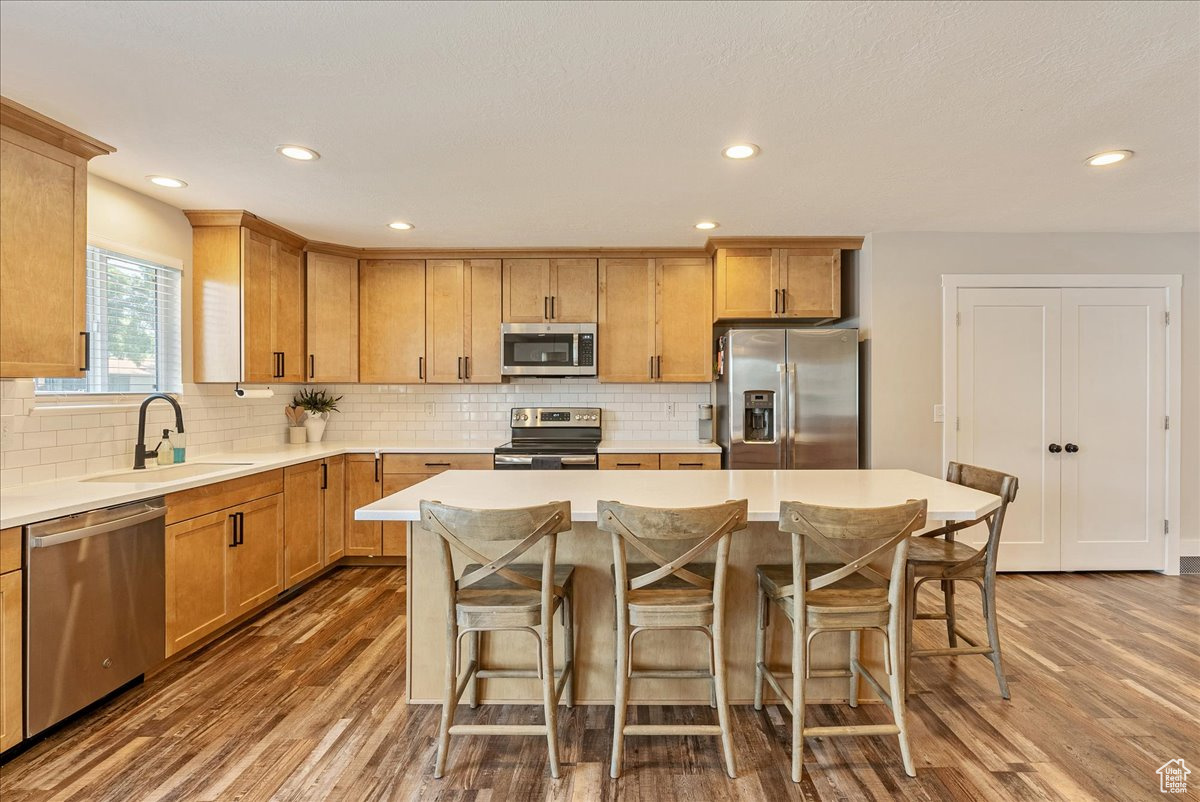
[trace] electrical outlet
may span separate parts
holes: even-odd
[[[435,413],[435,406],[434,402],[427,402],[424,406],[424,412],[426,417],[430,418],[434,417]]]
[[[666,412],[668,420],[674,420],[676,416],[676,404],[673,402],[668,402],[666,405]]]
[[[933,422],[938,423],[944,422],[945,418],[945,406],[942,404],[935,404],[933,407]]]

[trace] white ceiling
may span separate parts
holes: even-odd
[[[363,246],[696,245],[707,237],[690,226],[703,218],[722,222],[718,235],[837,235],[889,230],[1004,231],[1190,231],[1200,229],[1200,4],[1188,2],[1072,3],[449,3],[70,3],[5,1],[0,7],[0,93],[118,147],[118,153],[92,161],[93,172],[183,208],[245,208],[311,238]],[[1136,150],[1133,161],[1104,171],[1083,166],[1085,156],[1113,147]],[[280,143],[304,143],[323,154],[316,164],[291,163],[273,152]],[[762,145],[760,158],[738,164],[720,157],[722,146],[742,139]],[[188,180],[185,190],[160,190],[143,179],[154,172]],[[402,234],[384,227],[395,219],[412,220],[418,229]]]

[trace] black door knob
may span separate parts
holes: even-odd
[[[1059,453],[1062,451],[1062,447],[1059,444],[1053,443],[1049,445],[1048,449],[1050,453]]]
[[[1076,453],[1079,451],[1079,447],[1075,444],[1071,443],[1067,443],[1065,446],[1065,451],[1068,453]]]

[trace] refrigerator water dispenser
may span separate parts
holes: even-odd
[[[744,392],[744,443],[769,443],[774,442],[775,420],[775,392],[768,390],[749,390]]]

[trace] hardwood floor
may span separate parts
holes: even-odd
[[[1153,574],[1053,574],[1001,576],[998,608],[1013,701],[1001,701],[990,665],[982,656],[916,660],[908,709],[918,778],[904,777],[895,738],[807,738],[804,784],[797,788],[788,780],[788,717],[774,706],[759,714],[749,706],[734,707],[733,723],[740,778],[726,779],[716,738],[628,738],[624,778],[613,782],[606,774],[613,712],[608,707],[562,709],[563,778],[550,781],[542,738],[455,738],[445,779],[431,779],[438,708],[404,703],[404,568],[350,568],[337,571],[266,615],[165,671],[0,767],[0,797],[5,802],[33,800],[381,800],[385,799],[504,800],[840,799],[997,800],[1161,799],[1155,768],[1178,756],[1200,770],[1200,577],[1165,577]],[[879,705],[811,707],[812,723],[884,722],[888,711]],[[538,707],[487,707],[460,711],[460,721],[518,723],[541,720]],[[633,722],[709,721],[714,713],[705,707],[657,707],[631,710]],[[978,600],[959,591],[960,620],[975,630]],[[941,622],[918,622],[918,641],[932,645],[945,635]],[[1200,779],[1185,798],[1200,798]]]

